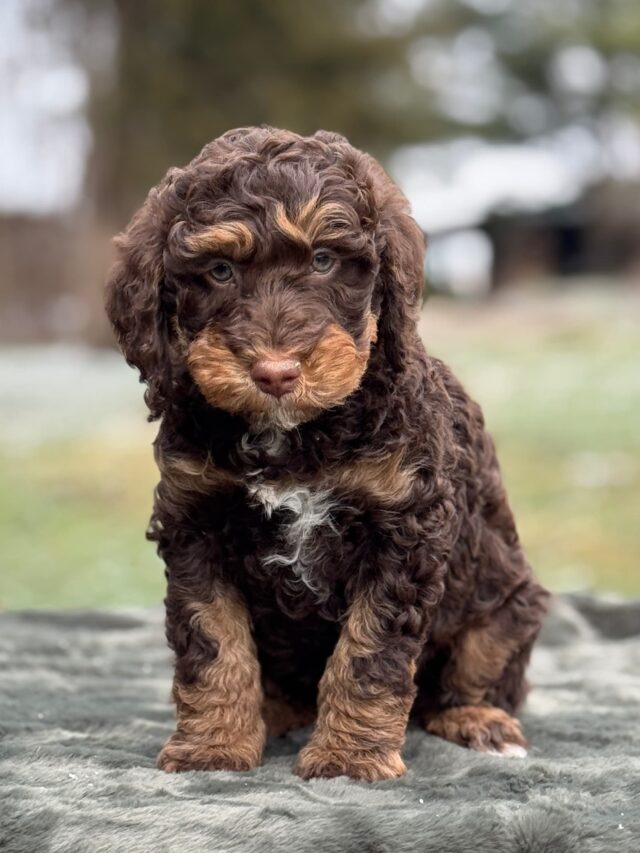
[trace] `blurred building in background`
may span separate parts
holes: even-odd
[[[0,299],[0,335],[5,341],[86,340],[100,344],[109,340],[101,309],[100,287],[109,258],[109,241],[170,165],[186,163],[207,140],[234,126],[264,122],[309,134],[320,127],[341,131],[355,144],[379,156],[408,193],[417,219],[431,238],[427,275],[433,289],[480,298],[495,289],[544,279],[607,273],[638,279],[640,212],[640,7],[636,0],[341,0],[304,4],[289,0],[153,0],[5,0],[0,6]]]

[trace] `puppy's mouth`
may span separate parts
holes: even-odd
[[[269,350],[245,352],[239,355],[230,349],[221,333],[212,327],[206,329],[188,346],[187,363],[194,381],[210,405],[245,417],[252,425],[263,426],[272,425],[291,428],[318,415],[321,411],[341,404],[359,385],[367,366],[371,342],[375,339],[375,322],[369,324],[364,341],[358,346],[352,336],[337,324],[330,325],[311,351],[305,354]]]

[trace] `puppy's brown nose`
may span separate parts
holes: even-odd
[[[292,391],[301,373],[301,367],[300,362],[293,360],[280,360],[262,359],[254,364],[250,374],[252,379],[263,392],[278,398]]]

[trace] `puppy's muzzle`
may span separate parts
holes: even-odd
[[[302,371],[300,362],[295,360],[260,359],[252,367],[250,373],[251,377],[258,388],[266,394],[279,398],[294,390]]]

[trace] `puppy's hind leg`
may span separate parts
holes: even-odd
[[[546,594],[532,582],[514,595],[492,615],[490,623],[465,629],[452,644],[449,660],[443,671],[436,709],[427,713],[423,719],[424,726],[429,733],[478,751],[512,757],[526,757],[527,742],[517,719],[512,715],[523,702],[527,691],[525,672],[532,646],[540,627]]]

